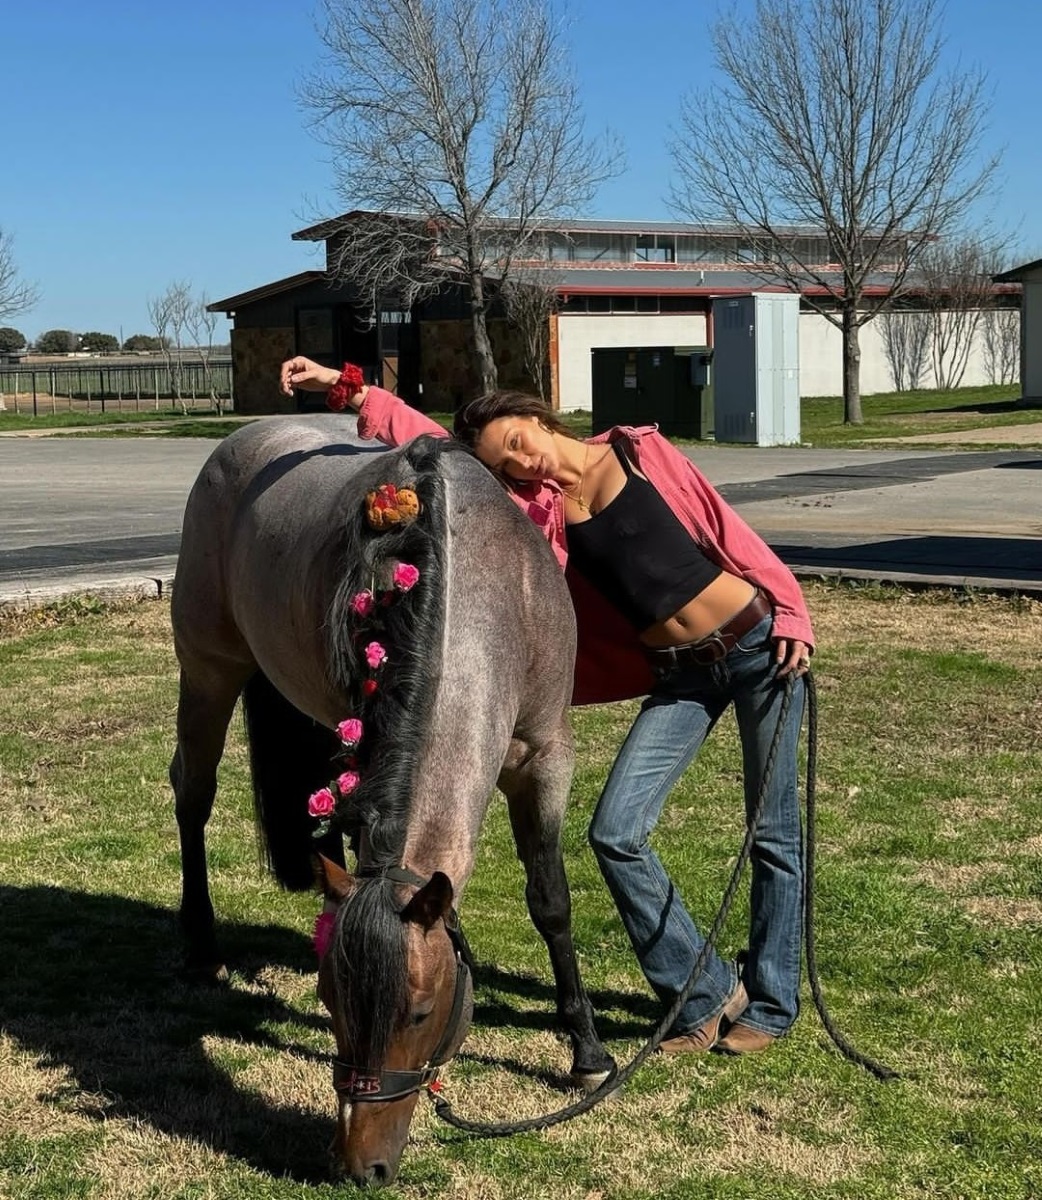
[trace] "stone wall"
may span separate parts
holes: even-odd
[[[427,411],[452,412],[459,403],[479,394],[481,390],[481,382],[472,368],[469,348],[470,326],[466,320],[425,320],[419,325],[421,373],[424,394],[416,399],[420,407]],[[498,387],[535,391],[534,385],[524,366],[523,350],[520,334],[505,320],[489,320],[488,329],[498,369]]]
[[[279,387],[279,373],[282,362],[294,354],[294,331],[292,327],[241,328],[232,330],[231,339],[235,412],[262,415],[297,411],[296,399],[283,394]]]

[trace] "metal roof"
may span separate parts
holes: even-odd
[[[316,282],[327,277],[325,271],[315,270],[308,270],[280,280],[272,282],[222,300],[215,301],[207,305],[207,311],[228,313],[252,303]]]
[[[756,228],[726,223],[596,219],[589,219],[541,221],[537,223],[542,232],[553,233],[671,234],[736,236],[757,236]],[[431,220],[423,214],[396,213],[357,209],[322,221],[292,234],[292,240],[323,240],[333,235],[344,222],[359,216],[382,216],[404,220]],[[795,236],[826,236],[819,226],[777,226],[777,233]],[[510,226],[515,223],[509,218],[490,218],[489,223]]]
[[[1023,282],[1026,275],[1042,268],[1042,258],[1029,263],[1023,264],[1003,273],[994,275],[992,281],[998,283],[1004,283]]]

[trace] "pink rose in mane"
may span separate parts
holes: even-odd
[[[393,581],[395,588],[402,592],[407,592],[415,586],[421,576],[418,568],[411,564],[400,562],[395,565],[393,573]]]
[[[344,772],[337,778],[336,783],[341,796],[346,796],[355,790],[358,786],[360,782],[360,775],[355,771],[349,770]]]
[[[363,722],[356,718],[349,718],[339,723],[337,727],[337,734],[344,745],[350,747],[356,746],[361,741],[363,734]]]
[[[330,947],[334,933],[336,913],[323,910],[316,918],[313,937],[316,954],[320,958],[324,957]]]
[[[354,614],[363,618],[369,615],[374,607],[375,601],[373,593],[368,589],[364,589],[353,596],[350,601],[350,607]]]
[[[387,653],[384,647],[378,642],[374,641],[369,644],[365,649],[365,656],[370,669],[375,669],[381,666],[387,659]]]
[[[311,795],[308,802],[308,811],[310,816],[317,818],[329,817],[335,809],[336,800],[329,788],[322,788]]]

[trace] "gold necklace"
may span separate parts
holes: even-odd
[[[583,465],[578,483],[578,496],[566,489],[562,485],[561,489],[564,495],[575,502],[582,511],[589,511],[589,505],[585,500],[583,494],[583,487],[589,455],[590,444],[586,443],[583,461]]]

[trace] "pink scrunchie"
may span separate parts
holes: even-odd
[[[337,412],[342,411],[350,405],[350,401],[361,389],[364,385],[364,378],[360,368],[351,364],[345,364],[337,381],[328,391],[326,397],[327,406],[332,410]]]

